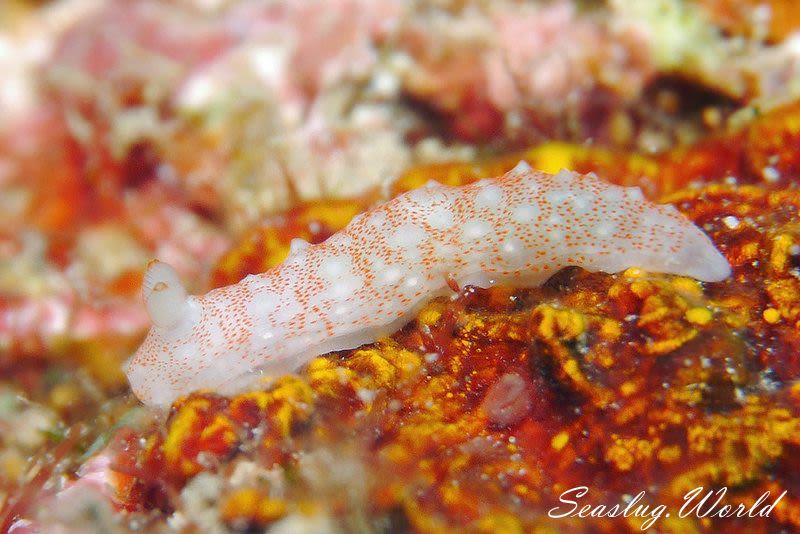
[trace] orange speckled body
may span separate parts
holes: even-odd
[[[293,370],[317,354],[356,347],[393,331],[417,311],[425,300],[447,291],[448,281],[484,287],[513,280],[536,285],[563,267],[577,265],[591,271],[617,272],[633,265],[651,271],[687,275],[706,281],[719,281],[729,274],[729,265],[705,235],[671,206],[660,206],[644,200],[640,190],[612,186],[591,175],[581,175],[564,171],[555,176],[533,171],[524,163],[502,177],[452,189],[433,182],[424,188],[411,191],[356,217],[346,228],[319,245],[296,244],[286,261],[265,273],[247,277],[243,281],[188,300],[182,320],[166,329],[155,325],[126,371],[134,391],[147,404],[164,405],[193,390],[209,388],[229,393],[253,384],[261,371],[273,373]]]

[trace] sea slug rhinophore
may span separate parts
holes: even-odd
[[[719,281],[730,275],[730,265],[701,230],[670,205],[658,205],[644,199],[639,189],[611,185],[594,176],[562,171],[556,175],[535,172],[524,162],[502,177],[453,188],[431,182],[426,187],[405,193],[354,218],[347,227],[318,246],[295,240],[289,258],[273,269],[200,296],[187,296],[174,270],[162,262],[151,262],[146,273],[143,294],[154,327],[125,369],[134,392],[147,405],[166,406],[177,397],[202,388],[230,394],[253,385],[260,376],[294,370],[316,355],[355,347],[397,330],[425,301],[448,290],[448,281],[484,287],[497,283],[537,285],[565,266],[578,266],[591,271],[617,272],[633,266],[649,271],[690,276],[705,281]]]

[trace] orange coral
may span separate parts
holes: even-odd
[[[202,458],[203,453],[222,455],[230,453],[239,442],[231,420],[219,412],[219,407],[228,403],[217,399],[193,398],[186,401],[170,422],[168,433],[163,445],[164,460],[169,470],[179,476],[190,477],[203,469]]]
[[[788,183],[787,177],[796,175],[800,170],[800,157],[794,148],[800,140],[800,102],[793,102],[777,108],[755,119],[741,129],[722,133],[687,147],[677,147],[660,155],[650,155],[637,152],[557,142],[547,142],[527,150],[480,162],[436,164],[415,167],[403,174],[393,184],[392,195],[419,187],[431,179],[450,185],[458,185],[508,172],[519,160],[527,160],[534,168],[553,173],[565,168],[585,173],[594,172],[619,185],[639,185],[647,197],[656,199],[687,186],[693,182],[715,182],[730,176],[743,183],[772,183],[776,186]]]
[[[259,526],[263,527],[285,515],[287,507],[284,501],[270,498],[262,494],[258,490],[251,488],[243,488],[226,497],[221,506],[221,516],[225,522],[237,528],[248,526],[254,527]]]
[[[211,287],[219,287],[238,282],[248,274],[263,272],[283,261],[288,254],[291,240],[296,238],[315,243],[319,243],[343,227],[357,214],[365,209],[369,204],[369,198],[358,199],[317,201],[300,204],[281,217],[274,218],[270,224],[256,228],[244,236],[239,245],[223,256],[218,262],[211,276]]]

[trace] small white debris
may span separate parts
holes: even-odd
[[[430,352],[432,353],[426,353],[424,357],[425,361],[429,364],[431,364],[435,362],[439,359],[439,354],[435,352]]]
[[[781,176],[779,171],[775,167],[771,166],[765,166],[762,171],[762,175],[765,181],[772,183],[777,182]]]
[[[377,394],[377,391],[372,389],[360,388],[356,393],[359,398],[363,403],[367,404],[371,404],[374,400]]]
[[[481,404],[481,408],[492,424],[502,426],[512,426],[523,420],[530,411],[532,404],[531,391],[526,381],[521,375],[511,372],[503,375],[489,388]],[[514,436],[509,436],[509,442],[513,443]]]
[[[730,229],[734,229],[738,227],[740,223],[739,219],[737,217],[733,216],[727,216],[722,219],[722,222]]]

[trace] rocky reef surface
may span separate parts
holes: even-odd
[[[8,75],[0,93],[0,371],[0,532],[84,531],[469,532],[637,531],[648,526],[663,532],[766,532],[800,529],[800,190],[800,114],[796,33],[800,18],[790,2],[658,1],[636,9],[628,2],[331,2],[321,11],[300,0],[271,6],[245,1],[68,2],[10,2],[4,9],[0,61]],[[144,409],[128,390],[122,366],[149,326],[139,295],[142,269],[152,256],[172,263],[196,293],[232,283],[283,261],[294,237],[319,243],[375,203],[431,181],[457,185],[501,174],[522,160],[543,171],[592,171],[614,183],[639,186],[651,200],[671,203],[706,232],[733,267],[733,277],[715,284],[632,269],[614,275],[565,268],[541,286],[459,287],[453,297],[432,299],[405,327],[376,343],[316,358],[297,373],[232,398],[201,390],[177,401],[165,415]],[[607,513],[568,516],[563,492],[586,486],[581,504],[604,505]],[[699,510],[679,515],[688,492],[715,492]],[[765,511],[770,513],[725,517],[724,506]],[[609,517],[613,505],[631,512]]]

